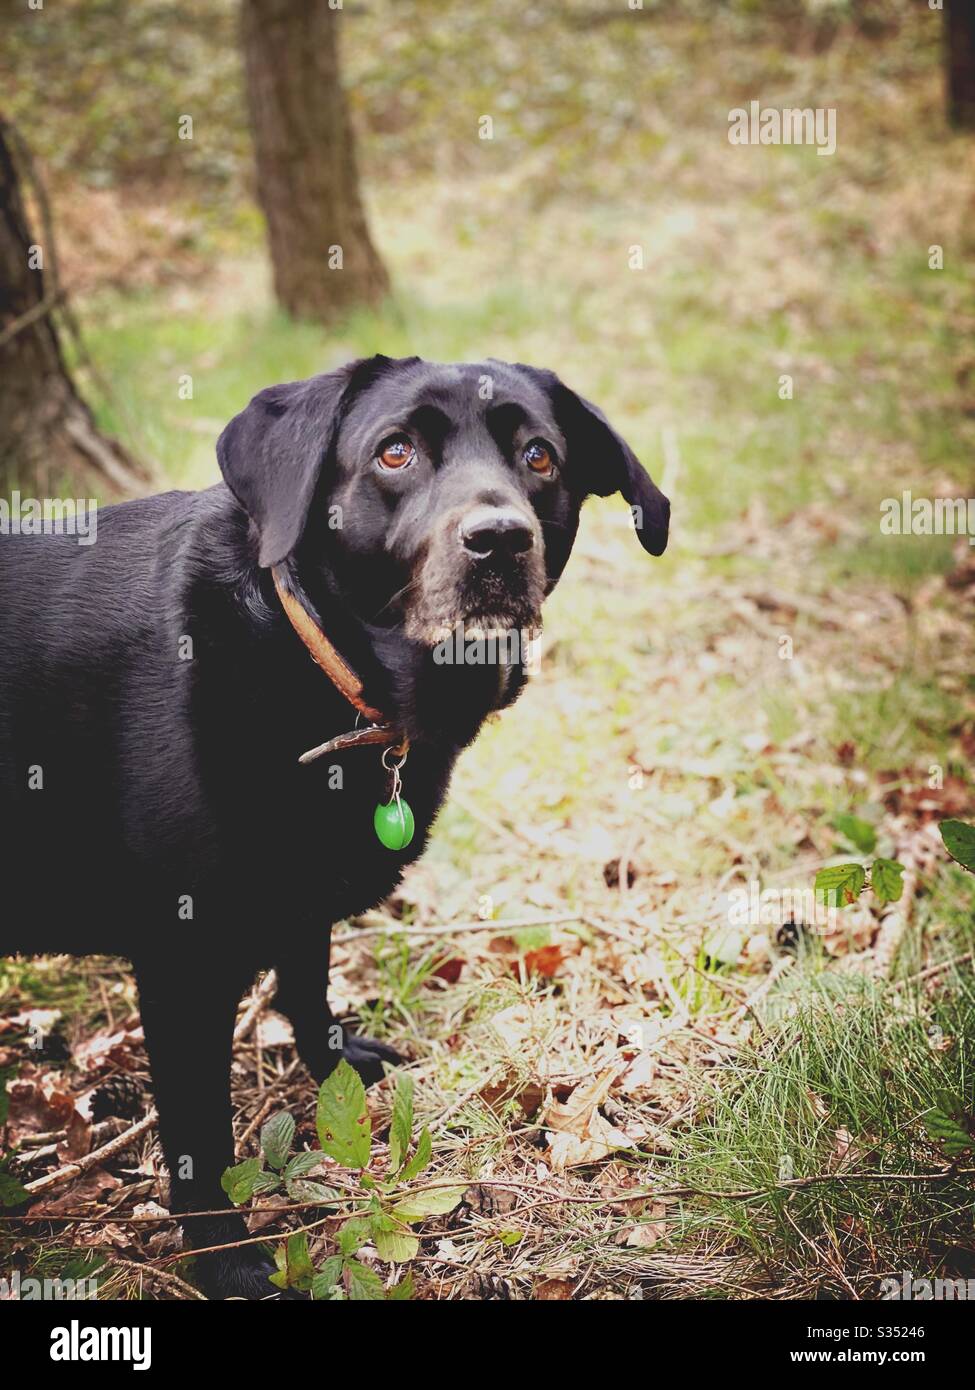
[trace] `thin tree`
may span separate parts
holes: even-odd
[[[388,290],[388,277],[370,238],[361,198],[353,132],[341,82],[337,32],[343,11],[324,0],[242,0],[242,30],[249,106],[256,161],[256,194],[266,220],[276,296],[291,315],[326,322],[357,306],[375,304]]]
[[[971,0],[945,0],[946,17],[945,32],[946,54],[946,76],[948,115],[950,123],[957,128],[975,130],[975,3]]]
[[[122,493],[136,489],[149,476],[120,444],[99,432],[90,410],[76,388],[64,360],[55,315],[66,313],[66,300],[58,282],[49,210],[25,146],[14,128],[0,117],[0,488],[42,495],[76,484],[102,491]],[[40,200],[41,234],[30,226],[21,181],[30,174]]]

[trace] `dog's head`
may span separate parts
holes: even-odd
[[[221,434],[216,451],[225,480],[254,523],[260,566],[272,566],[297,553],[301,564],[325,567],[363,620],[402,628],[415,640],[431,646],[459,622],[467,628],[522,629],[536,625],[543,597],[554,587],[569,557],[584,497],[619,492],[629,502],[638,538],[646,551],[659,556],[668,542],[669,503],[603,414],[548,371],[490,360],[480,364],[447,365],[377,356],[312,379],[262,390]]]

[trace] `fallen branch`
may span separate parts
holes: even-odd
[[[121,1258],[113,1254],[108,1261],[111,1269],[119,1268],[130,1270],[141,1278],[181,1297],[207,1301],[204,1294],[182,1279],[150,1263],[142,1263]]]
[[[580,913],[573,913],[547,917],[500,920],[478,920],[435,925],[428,927],[406,927],[394,923],[350,929],[333,936],[333,942],[344,944],[370,937],[399,935],[410,937],[429,937],[491,930],[503,934],[507,932],[545,926],[573,923],[588,922]]]
[[[245,1040],[259,1017],[269,1005],[277,989],[276,972],[270,969],[259,984],[240,1019],[235,1026],[233,1038],[235,1043]]]
[[[238,1155],[242,1152],[248,1140],[258,1127],[268,1115],[276,1103],[281,1103],[280,1092],[296,1070],[300,1059],[295,1058],[284,1071],[282,1075],[273,1082],[268,1093],[252,1119],[235,1142],[235,1148]]]
[[[958,966],[971,962],[975,956],[975,952],[970,951],[934,964],[902,980],[898,983],[903,986],[912,983],[923,982]]]
[[[32,1165],[46,1158],[56,1158],[58,1145],[67,1139],[67,1131],[55,1132],[47,1136],[40,1135],[30,1136],[34,1140],[48,1138],[54,1142],[45,1143],[38,1147],[28,1148],[23,1147],[13,1156],[15,1163],[25,1166]],[[116,1137],[126,1126],[125,1121],[112,1117],[91,1127],[91,1141],[97,1144],[103,1140]]]
[[[25,1185],[25,1190],[33,1196],[46,1192],[86,1172],[123,1151],[136,1139],[146,1132],[157,1122],[157,1111],[153,1107],[142,1119],[106,1144],[79,1159]]]

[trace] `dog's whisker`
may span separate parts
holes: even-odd
[[[391,596],[391,597],[381,608],[374,613],[369,621],[375,622],[389,608],[401,597],[419,586],[421,579],[418,577],[412,580]]]

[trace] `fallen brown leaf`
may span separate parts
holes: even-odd
[[[607,1099],[611,1086],[618,1076],[624,1064],[620,1061],[602,1071],[590,1081],[575,1088],[565,1103],[552,1099],[545,1112],[544,1122],[548,1130],[549,1149],[546,1156],[553,1170],[559,1173],[569,1167],[595,1162],[618,1149],[632,1147],[633,1141],[628,1135],[613,1126],[599,1111],[598,1107]]]
[[[541,1301],[564,1301],[572,1298],[574,1291],[574,1286],[569,1280],[554,1278],[535,1279],[532,1291],[533,1299]]]
[[[640,1222],[627,1230],[619,1242],[631,1248],[652,1249],[666,1234],[666,1208],[662,1203],[655,1203],[650,1213],[650,1220]]]
[[[116,1189],[122,1185],[121,1180],[103,1169],[94,1168],[69,1185],[61,1195],[32,1204],[27,1213],[32,1216],[48,1216],[63,1215],[75,1211],[84,1204],[97,1201],[103,1194]]]

